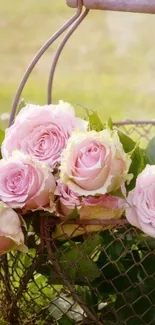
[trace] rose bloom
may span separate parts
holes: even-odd
[[[51,192],[54,193],[55,187],[55,181],[53,176],[48,165],[35,160],[28,156],[22,155],[18,152],[14,152],[12,157],[5,159],[0,160],[0,199],[6,203],[13,208],[20,208],[24,207],[28,209],[34,209],[38,207],[46,206],[49,202],[49,196]]]
[[[95,196],[79,197],[78,193],[75,192],[69,189],[68,185],[63,184],[59,181],[55,191],[55,195],[58,195],[59,197],[57,204],[57,208],[58,212],[64,216],[69,216],[74,209],[76,207],[77,207],[81,219],[112,219],[119,218],[124,210],[125,204],[125,200],[115,197],[112,196],[108,194],[103,195],[99,196]]]
[[[92,196],[78,198],[78,193],[76,193],[71,190],[65,185],[58,182],[58,185],[56,189],[55,194],[59,196],[56,207],[59,214],[64,217],[68,217],[71,214],[75,207],[77,207],[80,219],[89,219],[106,220],[119,219],[122,215],[124,211],[125,207],[125,200],[107,194],[99,196],[92,197]],[[97,225],[89,225],[81,226],[69,224],[63,224],[65,225],[58,224],[53,235],[54,237],[62,240],[68,237],[73,237],[84,234],[86,232],[90,232],[99,231],[107,228],[107,226]]]
[[[15,249],[23,252],[27,252],[27,248],[24,244],[24,237],[21,226],[22,226],[22,223],[19,217],[16,212],[4,203],[0,201],[0,256],[8,251],[13,250]]]
[[[112,191],[116,191],[126,180],[130,180],[132,176],[128,174],[131,161],[128,155],[124,151],[118,136],[117,131],[105,130],[99,132],[94,131],[86,132],[81,132],[75,131],[68,141],[67,146],[62,153],[60,178],[62,183],[66,184],[70,189],[79,194],[79,196],[97,195],[108,193]]]
[[[57,207],[57,212],[64,216],[67,216],[71,214],[71,213],[74,209],[76,206],[79,210],[82,206],[82,202],[80,201],[78,193],[76,193],[73,191],[69,189],[67,185],[63,184],[59,181],[54,194],[58,196],[59,196],[56,207]]]
[[[86,130],[89,123],[82,119],[75,116],[75,112],[73,107],[68,103],[60,101],[58,105],[47,105],[43,106],[31,105],[27,105],[21,110],[17,116],[13,125],[6,130],[5,138],[2,145],[2,156],[6,158],[11,155],[13,150],[17,149],[38,159],[39,161],[49,163],[53,168],[60,160],[60,156],[62,151],[65,147],[68,139],[72,133],[76,128],[80,130]]]
[[[130,223],[134,226],[138,228],[150,236],[155,237],[155,165],[147,165],[146,167],[141,174],[137,177],[136,184],[135,188],[130,192],[127,199],[129,206],[126,210],[126,216],[129,222]]]
[[[68,238],[76,237],[84,234],[93,232],[102,231],[108,228],[113,228],[110,224],[110,220],[117,219],[121,218],[125,208],[125,201],[109,195],[105,195],[98,197],[90,197],[86,198],[83,202],[84,205],[80,208],[78,205],[80,219],[91,220],[89,219],[105,220],[109,220],[109,225],[92,225],[87,225],[87,222],[85,225],[63,224],[61,223],[57,225],[53,234],[52,237],[61,240],[65,240]],[[63,212],[63,217],[65,212],[69,213],[65,216],[67,216],[74,210],[70,210],[59,201],[59,211]]]
[[[63,217],[67,217],[71,214],[75,207],[77,207],[80,219],[87,219],[108,220],[117,219],[121,218],[125,208],[125,200],[107,194],[99,196],[78,197],[78,193],[76,193],[71,190],[65,185],[58,182],[58,185],[56,189],[55,194],[59,196],[56,207],[58,213]],[[55,229],[55,231],[53,235],[54,237],[62,240],[68,238],[78,236],[83,234],[86,232],[90,232],[99,231],[107,228],[107,226],[97,225],[89,225],[81,226],[69,224],[58,224]]]

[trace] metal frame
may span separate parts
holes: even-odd
[[[130,12],[145,13],[154,14],[155,12],[155,0],[83,0],[83,5],[88,9],[110,10],[115,11],[123,11]],[[70,7],[75,8],[77,7],[77,0],[66,0],[67,3]]]

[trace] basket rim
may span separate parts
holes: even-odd
[[[141,125],[150,124],[155,125],[155,119],[149,120],[132,120],[126,119],[128,120],[117,121],[115,122],[114,120],[113,124],[117,126],[124,125]]]

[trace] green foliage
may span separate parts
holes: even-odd
[[[5,132],[4,131],[0,129],[0,148],[1,146],[5,136]],[[1,149],[0,151],[0,160],[2,158]]]
[[[127,187],[127,191],[129,191],[133,189],[135,185],[137,176],[140,174],[145,167],[146,163],[145,162],[145,153],[144,149],[140,148],[139,143],[137,143],[124,133],[122,131],[118,130],[118,134],[121,142],[126,153],[130,154],[131,160],[132,160],[131,165],[129,171],[129,173],[133,174],[133,177],[129,184],[127,184],[126,189]]]
[[[75,206],[75,207],[71,213],[68,217],[69,220],[75,220],[79,218],[79,212],[77,206]]]
[[[101,131],[105,128],[97,113],[97,112],[94,111],[93,113],[89,114],[89,119],[90,129],[93,130],[97,131]]]
[[[74,325],[74,321],[70,320],[66,315],[62,317],[59,322],[59,325]]]
[[[155,280],[151,279],[146,279],[145,282],[141,283],[140,286],[134,287],[128,290],[123,295],[118,295],[116,300],[115,307],[118,313],[118,315],[121,321],[125,321],[127,325],[133,325],[137,324],[141,325],[143,321],[143,324],[147,324],[155,320],[155,312],[154,307],[155,297],[154,299],[155,291],[154,287],[155,285]]]
[[[100,234],[93,234],[89,236],[81,236],[76,239],[68,241],[62,243],[55,241],[56,250],[54,254],[59,263],[63,273],[63,277],[56,272],[51,263],[48,263],[47,253],[45,248],[39,268],[33,275],[33,279],[28,283],[26,291],[24,293],[24,298],[20,303],[20,308],[24,308],[27,319],[31,318],[32,312],[31,301],[35,300],[36,302],[33,314],[38,313],[42,307],[44,310],[43,318],[38,319],[35,324],[38,325],[53,323],[55,312],[52,308],[52,302],[55,302],[57,297],[61,298],[64,289],[63,278],[64,277],[71,281],[82,300],[88,305],[90,310],[109,325],[114,325],[117,320],[116,315],[118,315],[120,325],[123,325],[125,321],[127,325],[147,324],[155,318],[154,306],[155,302],[155,280],[154,276],[155,272],[155,247],[154,240],[143,235],[138,231],[134,231],[130,225],[127,232],[123,228],[116,230],[114,229],[101,231]],[[9,259],[9,271],[13,265],[13,273],[10,279],[13,281],[13,286],[18,290],[21,280],[25,274],[31,267],[36,253],[35,249],[29,249],[29,254],[15,253],[16,258],[15,261]],[[60,316],[56,323],[61,324],[73,325],[75,322],[71,319],[68,310],[65,315]],[[98,307],[103,301],[107,305],[99,311]],[[47,316],[47,322],[43,323]],[[40,288],[42,293],[39,293]]]
[[[111,118],[110,116],[107,123],[107,127],[111,130],[113,130],[113,123]]]
[[[69,277],[71,280],[75,281],[77,280],[81,282],[93,281],[98,277],[100,276],[100,272],[95,262],[90,257],[90,256],[94,251],[96,249],[97,245],[100,245],[101,241],[100,242],[101,237],[96,236],[96,238],[85,241],[84,244],[77,244],[71,243],[69,247],[63,251],[63,255],[60,255],[59,261],[62,268]],[[60,251],[61,253],[61,248]]]
[[[135,147],[136,146],[136,142],[134,141],[128,136],[123,132],[121,130],[117,129],[119,138],[123,146],[123,148],[126,153],[132,152],[132,151]]]
[[[5,136],[5,132],[4,131],[0,129],[0,147],[3,141]]]
[[[146,148],[145,153],[145,160],[146,164],[154,165],[155,163],[155,137],[153,137],[149,142]]]
[[[90,236],[90,238],[87,238],[82,245],[82,248],[83,254],[87,254],[89,255],[93,254],[94,250],[101,246],[103,242],[103,241],[102,237],[98,234],[97,234]]]
[[[121,188],[120,187],[117,191],[109,193],[112,195],[112,196],[124,199],[125,197],[123,193],[122,192]]]
[[[134,151],[132,153],[131,158],[132,160],[131,165],[129,171],[129,173],[133,174],[133,177],[129,185],[127,185],[127,189],[128,191],[132,190],[135,186],[136,181],[137,177],[142,171],[145,167],[145,156],[144,158],[145,151],[139,147],[136,147]]]
[[[72,241],[66,243],[60,246],[56,254],[56,258],[58,258],[61,267],[64,272],[70,279],[76,283],[81,283],[85,284],[87,280],[86,279],[87,277],[90,282],[95,280],[96,278],[100,276],[100,272],[95,262],[95,253],[97,249],[101,246],[103,240],[101,236],[97,234],[91,236],[80,243]],[[47,276],[49,283],[54,284],[63,284],[62,280],[52,267],[46,267],[46,260],[43,260],[42,263],[44,265],[39,268],[39,272],[46,276]]]
[[[104,282],[102,278],[95,280],[94,285],[97,286],[99,291],[108,302],[111,295],[115,295],[115,298],[113,302],[113,306],[114,312],[118,315],[120,322],[124,322],[128,325],[147,324],[151,321],[153,325],[155,317],[154,307],[155,299],[155,280],[153,275],[155,274],[155,251],[150,250],[149,245],[153,248],[153,240],[137,234],[131,233],[131,236],[126,236],[123,231],[115,235],[118,239],[113,242],[108,232],[103,237],[105,241],[105,251],[102,252],[98,260],[98,265],[104,275]],[[111,302],[106,308],[107,310],[111,308]],[[150,279],[146,277],[150,275]],[[115,260],[115,263],[111,262]]]

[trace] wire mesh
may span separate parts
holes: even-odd
[[[35,324],[39,325],[62,324],[70,325],[74,324],[135,325],[140,325],[144,324],[151,325],[155,324],[155,244],[153,239],[148,237],[122,220],[115,225],[110,223],[106,225],[89,223],[77,224],[73,222],[57,224],[58,219],[46,216],[40,220],[40,230],[35,229],[35,224],[31,225],[27,240],[27,244],[29,248],[29,254],[24,254],[19,252],[11,253],[1,257],[0,272],[0,319],[3,324]],[[140,139],[144,142],[154,134],[155,125],[151,124],[131,124],[118,126],[129,135],[134,134],[135,139]],[[55,236],[56,228],[58,231],[59,235]]]

